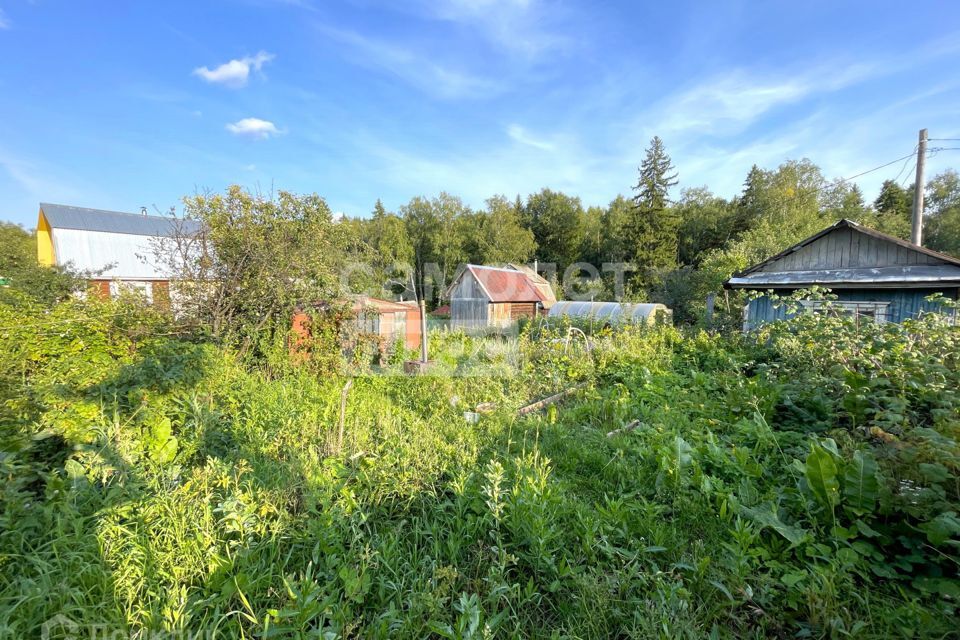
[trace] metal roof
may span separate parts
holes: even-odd
[[[752,289],[805,287],[814,285],[855,287],[861,285],[874,287],[891,286],[916,287],[949,283],[960,284],[960,267],[952,265],[910,265],[869,268],[860,268],[748,273],[731,277],[725,284],[730,288],[748,288]]]
[[[200,223],[196,221],[162,216],[152,216],[46,203],[40,203],[40,211],[52,229],[67,229],[159,237],[171,237],[178,231],[189,234],[197,233],[200,229]]]
[[[537,302],[550,304],[554,301],[535,284],[527,273],[511,268],[492,267],[479,265],[466,265],[447,290],[449,295],[453,290],[458,282],[466,273],[470,273],[478,283],[492,303],[517,302]]]

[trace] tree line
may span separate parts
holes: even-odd
[[[481,209],[471,209],[457,197],[444,192],[435,198],[417,197],[389,213],[378,199],[371,217],[345,219],[350,234],[367,248],[381,281],[399,281],[392,265],[413,264],[418,288],[429,276],[449,280],[459,263],[491,264],[536,261],[556,266],[559,274],[570,265],[585,263],[599,268],[605,263],[628,264],[625,292],[615,292],[611,274],[602,272],[591,293],[598,299],[656,300],[674,307],[681,318],[694,318],[707,293],[717,290],[729,275],[775,253],[844,217],[900,238],[909,239],[914,188],[885,180],[877,198],[869,203],[856,183],[826,178],[820,168],[807,159],[788,161],[771,170],[754,165],[746,175],[741,193],[729,199],[716,195],[705,186],[675,191],[679,174],[659,137],[653,138],[639,167],[637,181],[629,195],[618,195],[606,206],[584,206],[578,197],[546,188],[525,197],[492,196]],[[926,247],[960,255],[960,176],[952,169],[933,177],[926,186]],[[436,287],[433,302],[438,302],[442,287]],[[428,272],[427,265],[436,265],[434,272]]]
[[[523,197],[492,196],[476,210],[445,191],[434,197],[417,196],[391,213],[378,199],[370,216],[336,219],[325,200],[316,194],[253,194],[235,185],[222,194],[200,194],[184,198],[184,216],[203,222],[201,237],[177,237],[159,243],[154,259],[164,261],[179,285],[176,295],[181,313],[208,327],[216,336],[242,336],[245,341],[258,338],[267,326],[283,327],[293,307],[337,297],[349,291],[384,296],[425,296],[430,305],[442,304],[444,288],[461,264],[539,263],[556,283],[558,296],[662,302],[673,308],[676,320],[688,323],[702,318],[707,294],[720,291],[722,283],[731,274],[780,251],[844,217],[903,239],[909,238],[913,189],[887,179],[874,202],[867,202],[856,183],[827,179],[819,167],[807,159],[788,161],[773,169],[751,168],[738,195],[724,199],[703,186],[676,191],[678,174],[660,138],[654,137],[639,167],[637,181],[628,195],[618,195],[605,206],[584,206],[579,197],[547,188]],[[15,225],[0,225],[8,252],[0,258],[0,273],[12,287],[58,299],[69,294],[83,278],[67,269],[44,269],[36,264],[35,239]],[[960,256],[960,174],[949,169],[927,182],[925,246]],[[565,289],[562,274],[571,268],[596,278]],[[625,265],[625,288],[617,287],[617,271],[602,270],[604,264]],[[735,319],[742,301],[733,298],[719,309]]]

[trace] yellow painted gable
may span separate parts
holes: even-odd
[[[41,208],[39,215],[37,229],[37,248],[39,265],[47,266],[51,266],[55,265],[55,258],[51,228]]]

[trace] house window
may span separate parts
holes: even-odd
[[[114,280],[110,282],[110,298],[117,298],[121,293],[136,293],[142,295],[147,302],[152,304],[153,300],[153,291],[152,282],[146,281],[124,281]]]
[[[889,322],[889,312],[890,302],[864,301],[831,301],[827,303],[823,301],[805,300],[800,302],[806,310],[823,313],[830,311],[835,313],[848,315],[858,320],[865,319],[881,323]]]
[[[379,313],[371,309],[362,311],[358,314],[356,324],[359,331],[363,333],[374,334],[379,334],[380,328],[380,317]]]

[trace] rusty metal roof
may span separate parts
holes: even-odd
[[[527,274],[513,269],[472,265],[467,265],[467,269],[478,282],[491,302],[497,303],[508,302],[545,302],[547,298],[531,281]]]
[[[418,307],[416,302],[401,302],[385,300],[366,296],[358,296],[354,302],[353,309],[356,312],[373,309],[379,313],[388,313],[417,311]]]

